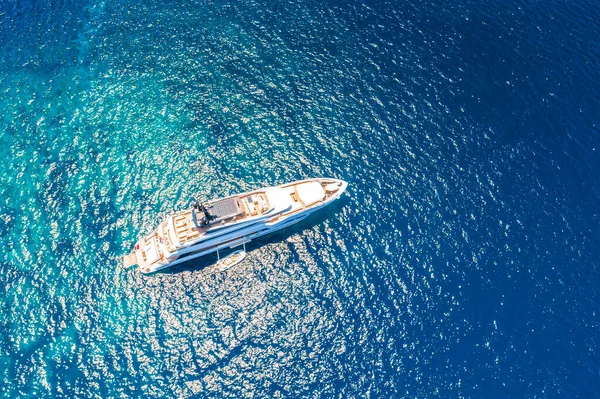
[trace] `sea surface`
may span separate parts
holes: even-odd
[[[132,398],[598,398],[600,390],[600,5],[597,0],[500,1],[446,0],[193,1],[3,0],[0,4],[0,377],[3,397]],[[215,198],[261,187],[316,176],[341,178],[351,183],[342,200],[297,225],[250,243],[245,261],[223,273],[215,269],[212,255],[151,277],[121,267],[121,256],[170,212],[189,206],[193,198]]]

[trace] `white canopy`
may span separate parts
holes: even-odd
[[[305,206],[309,206],[323,199],[325,195],[325,193],[320,183],[318,182],[306,182],[308,183],[303,183],[296,186],[296,192],[299,197],[301,201]]]

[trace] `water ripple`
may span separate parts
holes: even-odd
[[[599,181],[594,173],[598,168],[598,46],[598,7],[591,3],[503,4],[368,2],[239,3],[215,2],[114,3],[81,1],[69,5],[25,2],[0,5],[0,87],[2,94],[0,221],[2,304],[0,367],[7,396],[82,397],[405,397],[460,396],[590,397],[597,382],[597,285]],[[122,253],[169,212],[187,206],[195,195],[215,197],[310,176],[334,176],[350,181],[349,195],[333,207],[293,227],[249,244],[247,260],[226,272],[216,272],[212,256],[150,278],[118,267]]]

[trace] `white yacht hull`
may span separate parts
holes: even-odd
[[[256,217],[237,223],[227,224],[212,229],[216,232],[210,230],[196,241],[192,241],[187,245],[182,245],[172,252],[170,258],[165,258],[150,264],[145,264],[139,253],[137,244],[135,252],[141,272],[146,274],[152,273],[184,263],[226,248],[236,247],[245,243],[295,224],[340,198],[347,188],[347,182],[335,179],[308,179],[272,188],[268,188],[264,190],[282,190],[283,194],[288,194],[301,203],[301,209],[297,203],[290,202],[293,206],[282,211],[270,213],[266,212],[264,216]],[[290,200],[283,197],[278,198],[279,192],[274,193],[278,195],[269,194],[273,202]],[[318,190],[315,182],[321,184],[324,194],[319,200],[320,193],[315,193],[314,189]],[[302,199],[316,202],[307,206]],[[308,187],[313,192],[299,192],[298,187],[305,191]],[[333,186],[333,192],[328,193],[326,189]],[[271,205],[277,210],[277,203]],[[234,227],[235,231],[227,232]],[[305,198],[296,198],[303,195]],[[280,208],[284,208],[283,204]]]

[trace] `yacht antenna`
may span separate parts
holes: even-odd
[[[193,209],[198,211],[199,212],[203,213],[204,216],[202,217],[201,222],[202,225],[208,225],[212,220],[216,219],[216,216],[210,213],[209,208],[211,208],[210,204],[203,198],[199,201],[197,201],[193,203]]]

